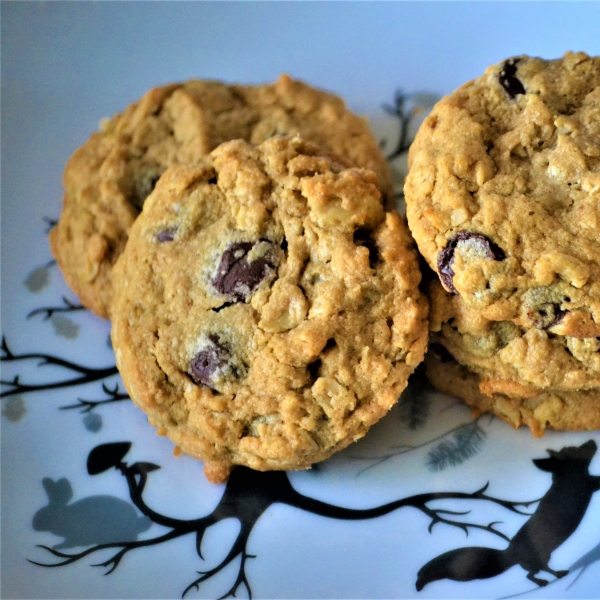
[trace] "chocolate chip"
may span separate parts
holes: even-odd
[[[462,242],[466,242],[473,246],[486,257],[498,261],[505,260],[505,254],[503,250],[486,236],[482,234],[468,231],[461,231],[454,235],[448,242],[446,246],[438,255],[437,263],[439,276],[442,283],[447,291],[456,294],[457,292],[453,284],[453,279],[454,273],[452,266],[457,245]]]
[[[211,310],[214,312],[220,312],[220,311],[233,305],[235,303],[231,302],[226,302],[220,306],[212,308]]]
[[[234,302],[246,301],[263,280],[267,278],[276,268],[276,256],[271,243],[263,240],[257,243],[264,245],[263,252],[249,262],[248,255],[257,244],[256,242],[235,242],[226,249],[222,256],[213,284],[218,291]]]
[[[543,330],[547,330],[559,324],[564,318],[569,311],[561,309],[560,305],[556,303],[545,303],[535,310],[527,311],[527,316],[535,327]]]
[[[147,197],[151,194],[162,174],[162,170],[158,167],[151,167],[150,166],[140,170],[135,179],[133,192],[130,198],[131,202],[141,211]]]
[[[226,347],[222,345],[218,336],[213,334],[208,336],[208,344],[190,361],[190,375],[196,384],[205,386],[212,389],[214,385],[212,378],[216,372],[224,367],[230,362],[231,356]]]
[[[380,261],[381,257],[376,241],[372,236],[372,230],[368,229],[357,229],[354,233],[353,240],[356,245],[366,247],[369,252],[369,263],[372,269],[374,269]]]
[[[157,232],[156,237],[158,241],[162,243],[165,242],[173,241],[175,237],[178,227],[176,226],[170,226]]]
[[[521,60],[517,58],[515,59],[509,59],[505,61],[499,75],[499,81],[502,86],[510,97],[513,99],[518,95],[527,93],[521,81],[516,77],[517,71],[517,64]]]

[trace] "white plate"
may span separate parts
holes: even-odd
[[[2,349],[2,598],[178,598],[217,598],[236,592],[238,597],[275,598],[600,598],[600,494],[594,494],[572,536],[556,533],[573,501],[561,485],[549,514],[529,520],[552,485],[553,475],[534,462],[566,447],[600,440],[600,433],[549,433],[541,440],[486,416],[473,423],[461,403],[435,392],[416,376],[395,409],[359,443],[308,472],[263,475],[238,469],[225,487],[206,483],[199,462],[173,455],[170,441],[157,437],[142,413],[125,398],[108,342],[109,324],[82,310],[52,263],[46,237],[48,222],[60,214],[62,169],[70,153],[87,138],[102,117],[118,112],[152,85],[193,76],[254,83],[272,80],[282,71],[343,95],[353,109],[370,115],[387,152],[392,152],[399,130],[399,120],[382,109],[402,89],[409,107],[417,92],[444,94],[508,55],[523,53],[554,57],[571,48],[600,54],[598,3],[351,3],[150,3],[3,3],[2,8]],[[447,551],[476,546],[498,550],[462,550],[475,561],[455,568],[469,577],[490,565],[490,557],[506,560],[506,571],[486,579],[433,581],[417,592],[419,569]],[[537,523],[533,544],[551,553],[549,567],[570,572],[560,579],[542,572],[549,585],[538,587],[519,564],[510,565],[509,539]],[[578,489],[587,472],[600,476],[598,454],[575,475],[569,490]],[[400,182],[404,167],[402,155],[392,165]],[[440,575],[451,561],[444,557],[432,571]]]

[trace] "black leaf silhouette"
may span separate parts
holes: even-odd
[[[141,474],[146,474],[161,468],[160,466],[153,463],[147,462],[137,462],[133,464],[129,467],[133,470],[137,470]]]
[[[486,433],[476,420],[465,426],[460,427],[454,434],[452,441],[444,440],[435,448],[428,453],[427,462],[428,468],[433,471],[441,471],[445,469],[449,466],[456,466],[475,455],[479,450],[485,439]]]
[[[118,442],[105,444],[95,447],[89,454],[87,462],[87,470],[90,475],[96,475],[114,467],[115,468],[119,465],[131,447],[131,442]]]

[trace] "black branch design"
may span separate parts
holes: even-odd
[[[118,381],[113,387],[109,387],[106,383],[102,383],[102,390],[106,395],[106,397],[98,400],[91,400],[80,398],[77,399],[77,403],[60,407],[61,410],[79,409],[82,414],[88,413],[100,406],[117,402],[126,401],[130,400],[130,397],[127,392],[121,390]]]
[[[391,446],[391,450],[381,455],[364,457],[358,456],[351,456],[355,460],[359,460],[372,463],[358,471],[357,477],[370,470],[400,455],[418,450],[433,444],[437,444],[427,455],[427,466],[429,470],[437,472],[445,469],[450,466],[460,465],[473,456],[479,451],[487,435],[480,423],[484,416],[480,416],[473,420],[459,425],[437,436],[414,445]],[[489,424],[495,419],[492,415],[488,415]],[[454,441],[447,440],[452,436]]]
[[[58,219],[56,219],[48,217],[44,217],[43,220],[45,222],[46,226],[45,233],[48,234],[58,223]]]
[[[330,504],[304,495],[295,490],[285,472],[258,472],[242,467],[235,469],[231,475],[220,501],[212,513],[196,519],[184,520],[162,515],[148,506],[142,497],[149,473],[160,467],[151,463],[137,462],[129,465],[123,460],[132,445],[129,441],[99,445],[90,452],[87,463],[89,475],[95,475],[115,467],[126,479],[131,500],[138,510],[154,523],[169,530],[161,535],[143,540],[97,544],[77,553],[68,553],[43,545],[39,546],[61,560],[55,563],[31,562],[44,567],[56,567],[68,565],[98,552],[112,549],[117,551],[106,560],[92,565],[107,568],[106,575],[113,572],[126,554],[138,548],[152,546],[190,534],[195,535],[195,548],[199,558],[204,560],[201,550],[203,537],[209,527],[224,519],[236,518],[241,526],[238,535],[227,555],[214,567],[205,571],[198,571],[199,576],[186,587],[182,594],[183,598],[192,590],[199,590],[202,583],[210,579],[234,561],[239,558],[237,574],[232,585],[221,598],[233,597],[243,588],[252,599],[251,586],[246,574],[246,562],[255,556],[247,552],[249,539],[255,525],[266,510],[273,504],[282,503],[315,514],[335,519],[360,520],[379,517],[401,508],[411,507],[420,511],[430,518],[429,531],[438,523],[461,529],[468,535],[471,529],[483,530],[507,540],[507,536],[496,528],[497,522],[483,524],[461,519],[471,511],[457,512],[431,506],[434,502],[446,500],[486,501],[500,506],[514,513],[529,515],[523,509],[538,501],[520,502],[500,499],[487,494],[488,483],[473,493],[457,492],[438,492],[419,494],[367,509],[354,509]]]
[[[397,90],[394,97],[394,101],[393,105],[384,104],[383,109],[391,115],[398,119],[400,126],[399,136],[395,147],[386,157],[389,162],[409,150],[411,141],[409,137],[410,126],[413,119],[422,111],[422,107],[416,104],[409,108],[407,106],[412,96]]]
[[[16,354],[11,351],[4,335],[0,347],[0,361],[5,363],[12,362],[39,361],[38,366],[53,366],[60,367],[75,375],[56,380],[33,384],[22,383],[18,374],[11,380],[0,380],[0,385],[4,388],[0,393],[0,397],[5,397],[39,391],[76,386],[107,379],[117,374],[118,370],[115,365],[99,368],[89,367],[51,355],[42,353],[32,353]]]
[[[75,304],[66,297],[62,296],[63,306],[53,307],[42,307],[31,311],[27,316],[28,319],[37,315],[43,314],[43,320],[47,320],[57,313],[67,313],[86,310],[84,306],[80,304]]]

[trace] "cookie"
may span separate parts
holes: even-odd
[[[147,413],[150,423],[172,439],[183,451],[204,461],[206,477],[213,482],[224,481],[235,464],[259,470],[304,469],[357,440],[394,405],[414,368],[421,362],[427,342],[427,300],[419,293],[420,272],[408,229],[397,213],[383,211],[376,174],[321,151],[317,145],[295,138],[276,136],[257,146],[238,140],[223,144],[195,165],[171,167],[163,174],[131,229],[126,249],[115,266],[115,296],[111,311],[113,344],[123,381],[134,402]]]
[[[543,330],[522,328],[511,321],[489,321],[460,298],[445,291],[437,280],[429,285],[430,311],[430,353],[435,356],[427,362],[433,383],[443,391],[462,398],[472,407],[483,412],[490,411],[517,426],[525,422],[538,436],[547,427],[558,429],[594,429],[600,427],[600,338],[577,338],[549,334]],[[565,414],[561,413],[561,405],[556,398],[565,403]]]
[[[220,82],[195,80],[154,88],[120,114],[102,123],[100,128],[67,162],[63,180],[65,192],[60,220],[49,236],[51,248],[68,284],[78,295],[84,305],[102,317],[107,317],[112,295],[112,268],[125,246],[130,228],[161,174],[171,165],[193,163],[225,141],[239,138],[258,143],[276,134],[300,135],[349,160],[358,166],[374,170],[388,205],[394,202],[391,178],[386,161],[366,121],[350,112],[340,98],[283,75],[274,84],[254,86],[228,85]]]
[[[540,391],[535,395],[514,397],[498,392],[487,395],[481,392],[481,377],[453,359],[442,346],[434,344],[424,359],[427,376],[431,383],[442,392],[460,398],[471,408],[472,416],[476,418],[485,413],[492,413],[515,428],[525,425],[529,427],[535,437],[541,437],[547,429],[567,431],[595,430],[600,429],[600,388],[577,391]]]
[[[459,296],[448,294],[437,281],[429,285],[431,341],[443,345],[457,361],[478,374],[483,380],[482,389],[499,391],[505,388],[504,382],[513,382],[518,393],[525,394],[541,389],[573,391],[600,387],[600,338],[579,338],[552,334],[539,329],[525,329],[510,321],[490,321],[482,317],[480,312],[467,305]]]
[[[524,56],[513,58],[488,68],[484,74],[442,99],[424,121],[409,152],[409,171],[405,184],[408,223],[421,252],[448,292],[456,294],[490,321],[512,321],[519,327],[582,339],[600,336],[600,58],[569,52],[560,59],[550,61]]]

